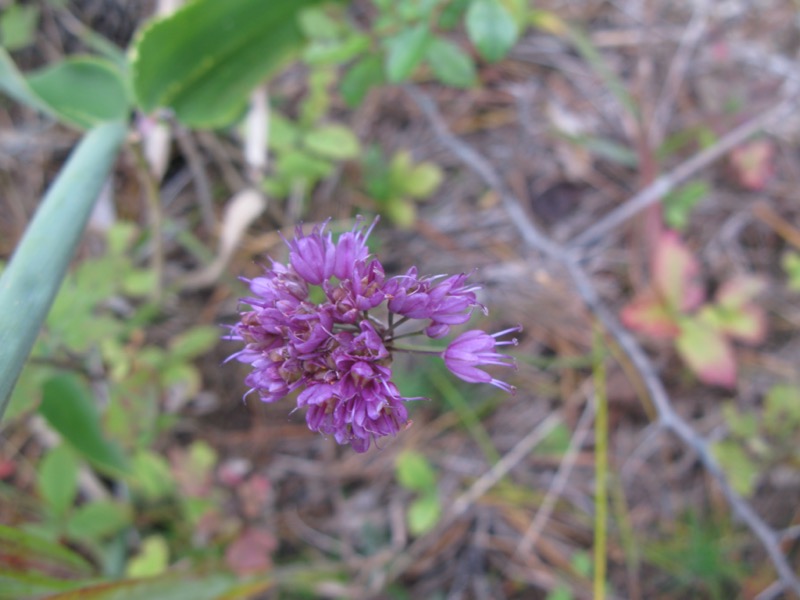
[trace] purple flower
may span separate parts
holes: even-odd
[[[496,379],[478,367],[487,365],[516,366],[514,359],[495,351],[495,346],[517,344],[517,340],[497,341],[497,338],[508,333],[521,331],[521,327],[517,326],[491,335],[479,330],[470,330],[460,335],[451,342],[442,354],[446,367],[455,375],[465,381],[472,383],[489,383],[508,392],[512,392],[516,389],[509,384]]]
[[[475,306],[487,311],[475,298],[478,286],[467,284],[468,275],[421,277],[413,267],[406,274],[386,279],[382,263],[370,255],[366,242],[377,221],[364,228],[360,217],[351,231],[343,233],[335,242],[325,222],[306,235],[298,226],[294,240],[285,240],[289,250],[288,265],[273,261],[262,275],[249,281],[251,296],[241,300],[250,307],[243,311],[227,339],[241,341],[245,347],[229,357],[251,366],[244,383],[265,402],[274,402],[297,391],[297,407],[305,410],[308,427],[362,453],[382,438],[396,435],[408,424],[407,402],[416,398],[403,398],[392,380],[392,352],[419,352],[419,347],[404,347],[402,338],[422,334],[434,340],[446,336],[452,326],[467,323]],[[514,387],[493,378],[477,367],[494,364],[512,366],[514,360],[495,351],[495,347],[516,341],[497,342],[496,338],[517,328],[491,335],[474,329],[461,335],[441,354],[447,367],[457,376],[469,382],[488,382],[510,392]],[[403,334],[396,329],[411,320],[424,321]],[[319,286],[325,294],[318,299],[310,295],[310,286]],[[388,317],[385,323],[371,312],[375,308]],[[439,350],[423,350],[429,355]]]

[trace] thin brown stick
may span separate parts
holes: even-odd
[[[605,236],[643,210],[659,202],[664,196],[755,134],[763,130],[797,107],[797,98],[792,97],[757,115],[729,132],[715,143],[684,162],[668,173],[659,177],[655,181],[574,238],[566,245],[571,249],[582,247],[592,243]]]
[[[489,187],[497,191],[514,224],[528,246],[561,263],[567,270],[579,295],[628,357],[639,373],[656,409],[658,426],[663,430],[669,430],[682,442],[694,451],[702,465],[717,483],[730,507],[761,542],[779,576],[782,585],[800,595],[800,581],[794,573],[779,544],[781,538],[731,486],[705,439],[694,430],[675,410],[655,367],[638,343],[600,299],[589,277],[572,254],[540,233],[527,217],[518,198],[509,191],[491,164],[482,156],[450,132],[433,100],[417,88],[409,87],[408,92],[427,118],[440,142],[477,173]],[[621,208],[612,212],[595,226],[588,229],[573,242],[573,246],[587,243],[608,232],[641,209],[655,202],[676,185],[710,164],[714,160],[781,115],[794,105],[794,101],[785,101],[734,130],[712,147],[701,152],[655,182]]]

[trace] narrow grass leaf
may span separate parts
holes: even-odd
[[[115,122],[100,126],[89,133],[82,141],[49,189],[43,201],[0,279],[0,418],[3,413],[11,392],[60,285],[94,203],[109,172],[126,131],[124,124]]]

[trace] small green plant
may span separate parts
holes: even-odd
[[[766,321],[763,309],[753,301],[766,285],[762,279],[751,276],[738,276],[722,284],[717,291],[712,302],[705,301],[705,292],[701,281],[699,264],[690,251],[675,232],[667,231],[659,238],[653,257],[651,286],[623,308],[621,316],[625,326],[656,338],[673,340],[677,351],[688,367],[705,383],[731,388],[736,384],[737,368],[732,340],[755,345],[762,340],[766,332]]]
[[[797,385],[777,384],[769,390],[764,399],[762,410],[757,413],[743,411],[732,404],[725,406],[723,412],[729,434],[727,438],[714,444],[713,450],[735,490],[746,497],[753,493],[762,475],[781,467],[797,470],[800,466],[799,436],[800,426],[800,389]]]
[[[362,165],[365,190],[370,198],[376,203],[378,212],[388,217],[392,222],[401,227],[407,228],[413,225],[417,217],[416,203],[431,196],[443,181],[443,173],[437,165],[431,162],[414,163],[410,153],[406,151],[399,151],[388,161],[378,146],[373,146],[365,153]]]
[[[410,532],[414,535],[419,536],[433,529],[439,521],[442,508],[438,493],[436,472],[428,460],[423,454],[413,451],[404,451],[397,456],[396,463],[396,477],[399,484],[403,487],[415,493],[415,498],[409,506],[407,513],[407,521]]]
[[[785,253],[782,259],[782,265],[788,279],[788,285],[789,289],[795,292],[800,292],[800,253],[792,251]]]

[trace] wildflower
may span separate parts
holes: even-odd
[[[521,327],[517,326],[491,335],[479,330],[470,330],[458,336],[447,348],[442,354],[446,367],[455,375],[465,381],[472,383],[489,383],[509,392],[513,392],[515,388],[507,383],[496,379],[478,367],[488,365],[498,365],[515,367],[515,362],[513,358],[499,353],[494,350],[496,346],[513,344],[517,344],[516,338],[504,341],[497,341],[497,338],[508,333],[520,331]]]
[[[404,348],[397,340],[419,334],[435,340],[447,336],[452,326],[466,323],[476,306],[486,313],[486,308],[477,301],[478,286],[467,284],[468,275],[420,277],[415,267],[403,275],[386,279],[382,263],[370,255],[366,242],[377,221],[364,228],[360,217],[352,230],[341,235],[335,243],[326,222],[305,235],[299,226],[293,239],[285,241],[289,249],[288,265],[273,261],[262,275],[248,281],[252,296],[241,299],[250,307],[232,327],[228,339],[243,341],[245,347],[230,357],[251,366],[245,382],[264,402],[275,402],[297,390],[297,408],[305,409],[307,426],[363,453],[381,438],[396,435],[408,422],[407,402],[416,398],[403,398],[392,380],[392,352],[418,352],[440,355],[452,373],[468,382],[489,383],[509,392],[515,388],[494,378],[477,367],[489,365],[514,366],[513,359],[495,351],[494,347],[517,342],[495,340],[518,327],[492,335],[474,329],[456,338],[444,351]],[[398,333],[397,328],[408,320],[424,321],[414,333]],[[368,312],[384,305],[389,319],[385,324]],[[311,300],[310,285],[325,292],[322,301]]]

